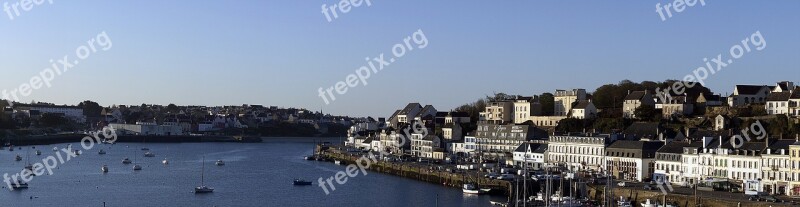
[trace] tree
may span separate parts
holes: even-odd
[[[657,120],[660,115],[655,107],[650,105],[641,105],[635,109],[634,114],[638,119],[645,121],[653,121]]]
[[[556,127],[556,131],[567,132],[579,132],[584,130],[589,126],[593,125],[592,121],[587,119],[588,120],[584,120],[573,118],[567,118],[560,121],[559,121],[557,126]]]
[[[78,104],[78,107],[82,108],[83,110],[84,115],[88,117],[100,117],[101,114],[104,108],[97,103],[89,100],[87,100]]]
[[[555,102],[554,101],[554,95],[550,93],[544,93],[539,96],[539,101],[542,107],[542,114],[545,116],[552,116],[554,113]]]
[[[169,104],[166,108],[167,112],[172,113],[176,113],[180,110],[178,106],[177,105],[170,103],[172,104]]]

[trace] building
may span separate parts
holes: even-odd
[[[615,135],[573,134],[566,135],[554,135],[549,138],[548,149],[549,149],[547,163],[551,165],[565,165],[572,170],[592,171],[599,172],[605,169],[604,163],[605,163],[606,148],[619,137]]]
[[[790,180],[788,194],[790,196],[796,197],[800,197],[800,140],[796,139],[794,143],[789,146],[789,160],[791,169],[790,174]]]
[[[767,114],[774,115],[782,114],[785,115],[789,115],[790,104],[790,100],[793,95],[791,91],[787,91],[783,92],[772,92],[767,96],[766,101],[765,107]]]
[[[729,128],[731,119],[728,116],[724,115],[717,115],[714,120],[714,125],[713,127],[715,131],[719,131],[726,130]]]
[[[587,100],[587,95],[585,89],[574,89],[570,90],[556,90],[554,97],[555,106],[554,107],[554,116],[568,116],[568,114],[572,109],[573,103],[577,101]]]
[[[492,155],[498,157],[502,157],[511,156],[512,152],[522,144],[535,140],[544,141],[547,137],[547,132],[541,129],[528,125],[520,125],[510,124],[506,125],[486,124],[479,124],[475,136],[477,141],[476,143],[479,151],[485,155]]]
[[[478,147],[477,142],[477,138],[474,136],[465,136],[464,141],[464,151],[465,155],[470,156],[477,152]]]
[[[606,149],[606,161],[610,173],[619,179],[624,180],[641,182],[651,179],[655,170],[655,163],[656,153],[664,144],[664,142],[656,141],[644,141],[622,140],[617,140]]]
[[[86,117],[82,108],[74,106],[68,106],[64,105],[60,106],[52,104],[13,104],[14,114],[19,113],[24,113],[31,117],[31,113],[40,115],[47,114],[57,114],[62,115],[66,118],[79,123],[86,123]]]
[[[578,101],[576,105],[572,108],[571,115],[573,118],[580,119],[591,119],[596,117],[597,113],[597,109],[594,104],[590,101],[584,100],[580,101]]]
[[[428,158],[433,159],[435,150],[442,150],[442,139],[435,135],[427,135],[415,133],[411,135],[411,154],[416,157],[423,158]]]
[[[400,123],[412,123],[412,122],[419,114],[422,111],[423,107],[418,103],[409,103],[408,105],[397,113],[397,122]]]
[[[793,144],[796,140],[776,140],[770,144],[768,148],[761,155],[762,160],[761,162],[763,188],[763,192],[775,195],[788,195],[789,185],[789,181],[792,181],[791,177],[792,169],[790,163],[789,146]]]
[[[512,122],[514,119],[513,115],[514,111],[513,112],[514,103],[510,101],[495,101],[487,103],[484,113],[483,111],[480,114],[482,120],[489,124],[495,124],[500,125]]]
[[[672,96],[672,98],[667,100],[669,102],[662,102],[660,103],[662,111],[662,117],[668,118],[673,116],[677,116],[690,115],[694,113],[694,100],[690,96],[683,95],[679,96]]]
[[[135,124],[117,124],[113,123],[109,125],[114,128],[118,134],[125,135],[141,135],[164,136],[174,136],[185,135],[187,134],[180,125],[159,125],[155,123],[147,122],[138,122]]]
[[[561,120],[568,118],[567,116],[531,116],[530,118],[533,123],[537,126],[550,127],[556,127]]]
[[[653,179],[660,182],[677,184],[682,186],[686,185],[683,178],[683,173],[682,157],[685,147],[693,146],[691,144],[699,145],[699,142],[692,143],[684,142],[668,142],[656,152],[655,166],[655,170],[653,174]]]
[[[514,165],[530,170],[540,170],[544,169],[547,158],[547,150],[548,144],[538,143],[522,143],[513,153]]]
[[[769,87],[765,85],[736,85],[734,91],[728,99],[729,106],[735,107],[746,106],[752,104],[765,104],[767,95],[771,92]]]
[[[628,94],[625,98],[623,105],[623,117],[631,119],[638,118],[635,114],[635,110],[640,107],[644,105],[655,107],[655,100],[652,94],[647,91],[635,91]]]
[[[531,116],[538,116],[542,114],[542,107],[537,98],[535,97],[525,97],[519,96],[514,102],[514,115],[513,119],[515,124],[520,124],[530,120]]]

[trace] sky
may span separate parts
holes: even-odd
[[[655,0],[593,1],[435,1],[413,0],[393,1],[371,0],[369,6],[363,2],[329,22],[322,10],[341,1],[254,0],[250,1],[116,1],[82,0],[74,1],[48,0],[16,15],[13,10],[14,0],[0,0],[12,7],[11,14],[1,11],[0,18],[0,90],[15,91],[45,71],[67,55],[69,62],[80,60],[79,64],[49,79],[50,87],[43,86],[18,99],[22,102],[40,101],[61,104],[76,104],[84,100],[92,100],[106,106],[117,104],[239,105],[248,104],[303,108],[338,115],[386,117],[411,102],[433,105],[442,112],[497,92],[530,96],[560,89],[583,88],[592,91],[602,85],[627,79],[631,81],[681,79],[719,54],[730,56],[728,50],[759,31],[767,46],[758,51],[750,44],[751,50],[704,81],[715,92],[725,95],[731,92],[735,84],[773,85],[782,80],[800,82],[800,7],[800,1],[787,0],[765,1],[734,1],[706,0],[663,20],[655,8],[674,2]],[[365,80],[369,84],[350,87],[327,104],[317,92],[334,86],[381,53],[391,56],[393,47],[419,30],[428,41],[422,49],[411,38],[406,54]],[[77,57],[79,52],[92,51],[84,60]]]

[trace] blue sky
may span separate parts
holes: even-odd
[[[601,85],[627,79],[636,81],[679,79],[705,64],[702,59],[728,53],[729,48],[759,30],[767,41],[766,49],[749,53],[705,81],[717,93],[730,93],[734,84],[772,84],[780,80],[800,81],[800,12],[800,1],[734,1],[706,0],[706,5],[689,7],[664,22],[655,11],[656,3],[666,4],[673,1],[505,1],[501,3],[482,1],[429,1],[417,0],[389,1],[373,0],[371,6],[357,7],[329,23],[321,11],[322,4],[334,4],[339,1],[106,1],[93,0],[69,1],[54,0],[53,4],[44,3],[10,20],[4,11],[0,17],[0,89],[12,90],[51,65],[48,60],[74,54],[75,49],[104,30],[113,42],[112,49],[94,54],[79,65],[53,80],[53,87],[36,90],[20,100],[76,104],[83,100],[94,100],[103,105],[145,103],[191,105],[224,105],[257,104],[301,107],[340,115],[387,116],[410,101],[431,104],[441,110],[448,110],[494,92],[529,95],[551,92],[556,89],[585,88],[592,91]],[[389,52],[392,46],[419,29],[423,30],[429,42],[426,48],[412,52],[369,79],[369,86],[352,88],[328,106],[317,94],[318,87],[330,87],[366,63],[363,58]],[[12,4],[18,1],[0,0]]]

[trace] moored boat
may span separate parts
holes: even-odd
[[[312,182],[311,181],[307,181],[300,179],[296,179],[293,181],[293,185],[299,186],[312,185]]]
[[[219,166],[223,166],[226,164],[221,160],[217,160],[215,163],[215,165]]]
[[[103,165],[101,168],[101,172],[106,173],[110,172],[109,171],[109,169],[107,165]]]

